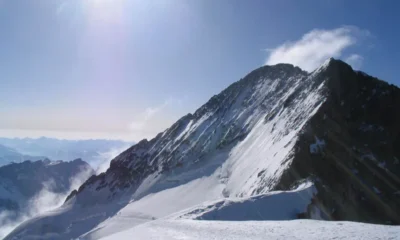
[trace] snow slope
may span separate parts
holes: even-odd
[[[295,219],[298,213],[305,212],[307,207],[316,191],[314,187],[311,183],[306,183],[298,187],[296,190],[284,192],[278,191],[252,197],[225,199],[214,201],[209,200],[221,196],[217,184],[206,178],[202,180],[197,180],[182,186],[162,191],[145,197],[137,201],[133,201],[123,208],[114,216],[103,222],[93,230],[81,237],[84,239],[97,239],[120,231],[125,230],[155,219],[187,219],[222,220],[284,220]]]
[[[164,240],[208,240],[212,239],[225,240],[243,240],[245,239],[258,240],[272,239],[277,240],[295,239],[314,240],[352,239],[363,240],[372,239],[376,240],[381,239],[389,239],[393,240],[400,239],[400,227],[368,224],[349,222],[330,222],[311,220],[273,221],[207,221],[185,220],[157,220],[139,226],[101,239],[104,240],[126,240],[130,239],[153,240],[157,239]]]
[[[264,220],[289,220],[297,218],[297,214],[305,212],[313,197],[316,193],[316,190],[312,183],[306,183],[292,191],[274,191],[264,194],[246,198],[227,198],[210,203],[203,204],[190,209],[176,217],[178,219],[214,220],[235,221]]]

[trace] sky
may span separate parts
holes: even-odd
[[[356,68],[394,84],[400,85],[396,72],[399,62],[400,24],[400,2],[393,0],[382,1],[362,0],[279,0],[201,0],[197,1],[181,0],[0,0],[0,137],[38,137],[43,136],[70,139],[99,138],[132,140],[136,141],[154,136],[168,127],[182,116],[194,111],[213,96],[254,69],[266,64],[291,63],[310,72],[329,57],[340,58]]]

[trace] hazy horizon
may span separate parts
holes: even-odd
[[[6,129],[0,129],[0,137],[5,138],[21,138],[19,139],[28,138],[36,139],[44,137],[47,138],[52,138],[62,140],[117,140],[127,142],[137,142],[128,136],[124,136],[124,134],[119,135],[113,133],[91,132],[56,131],[48,130],[38,130]]]

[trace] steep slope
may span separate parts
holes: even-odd
[[[149,141],[145,139],[122,153],[111,162],[110,167],[106,172],[90,178],[77,190],[70,194],[63,208],[58,211],[47,214],[23,224],[5,239],[18,239],[45,235],[52,239],[69,239],[81,236],[85,239],[97,239],[157,218],[163,218],[207,201],[213,201],[223,198],[249,197],[267,193],[273,190],[290,190],[301,180],[308,178],[314,181],[318,193],[317,197],[309,196],[310,206],[299,210],[294,214],[299,217],[311,217],[307,209],[322,209],[327,218],[346,219],[354,219],[351,211],[336,214],[339,210],[332,211],[334,204],[328,200],[331,196],[338,196],[342,194],[333,179],[336,173],[332,165],[341,164],[341,160],[333,159],[329,166],[320,159],[331,144],[326,135],[317,133],[333,127],[340,128],[343,123],[341,116],[346,116],[360,101],[352,101],[351,96],[366,85],[382,84],[383,90],[376,90],[380,94],[388,88],[392,89],[389,95],[397,101],[393,94],[398,94],[399,90],[362,73],[355,72],[341,61],[330,59],[312,73],[307,73],[296,67],[286,64],[262,67],[252,72],[217,95],[213,97],[193,114],[186,115],[165,131]],[[358,220],[382,222],[392,218],[385,212],[382,216],[370,215],[366,217],[356,213]],[[392,170],[380,171],[386,177],[397,171],[395,165],[385,165]],[[352,172],[345,171],[347,180],[343,179],[347,184],[352,184],[355,177]],[[392,123],[391,133],[394,140],[398,137],[399,128]],[[322,127],[321,120],[336,121],[336,125]],[[393,107],[387,111],[393,110],[394,118],[398,120],[399,112]],[[392,186],[396,187],[395,180],[390,179]],[[378,171],[379,166],[375,164],[372,168]],[[339,107],[346,106],[346,112]],[[396,144],[397,139],[388,144]],[[397,204],[393,199],[392,207]],[[364,119],[369,125],[369,118]],[[358,122],[364,118],[360,115]],[[348,209],[356,209],[350,205]],[[366,206],[358,206],[362,210]],[[375,112],[371,109],[370,116]],[[379,199],[387,204],[385,199]],[[352,82],[355,77],[357,83]],[[353,142],[364,140],[361,138]]]
[[[350,66],[340,61],[331,61],[329,68],[325,71],[323,76],[328,79],[326,83],[326,100],[317,113],[312,117],[300,136],[296,144],[294,157],[291,166],[284,174],[275,189],[288,189],[293,182],[302,178],[312,176],[316,182],[318,193],[313,205],[319,206],[331,219],[359,221],[390,224],[400,224],[400,135],[400,89],[363,73],[353,71]]]

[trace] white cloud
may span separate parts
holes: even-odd
[[[348,63],[350,65],[355,69],[358,70],[361,68],[364,58],[361,56],[357,54],[351,54],[351,55],[347,57],[344,61]]]
[[[273,49],[267,49],[270,53],[266,61],[266,65],[273,65],[279,63],[289,63],[299,67],[307,71],[311,71],[321,65],[324,61],[330,57],[340,58],[341,57],[343,50],[355,44],[359,37],[370,34],[366,31],[362,31],[356,27],[347,26],[330,30],[315,29],[303,35],[301,39],[293,42],[287,42]]]

